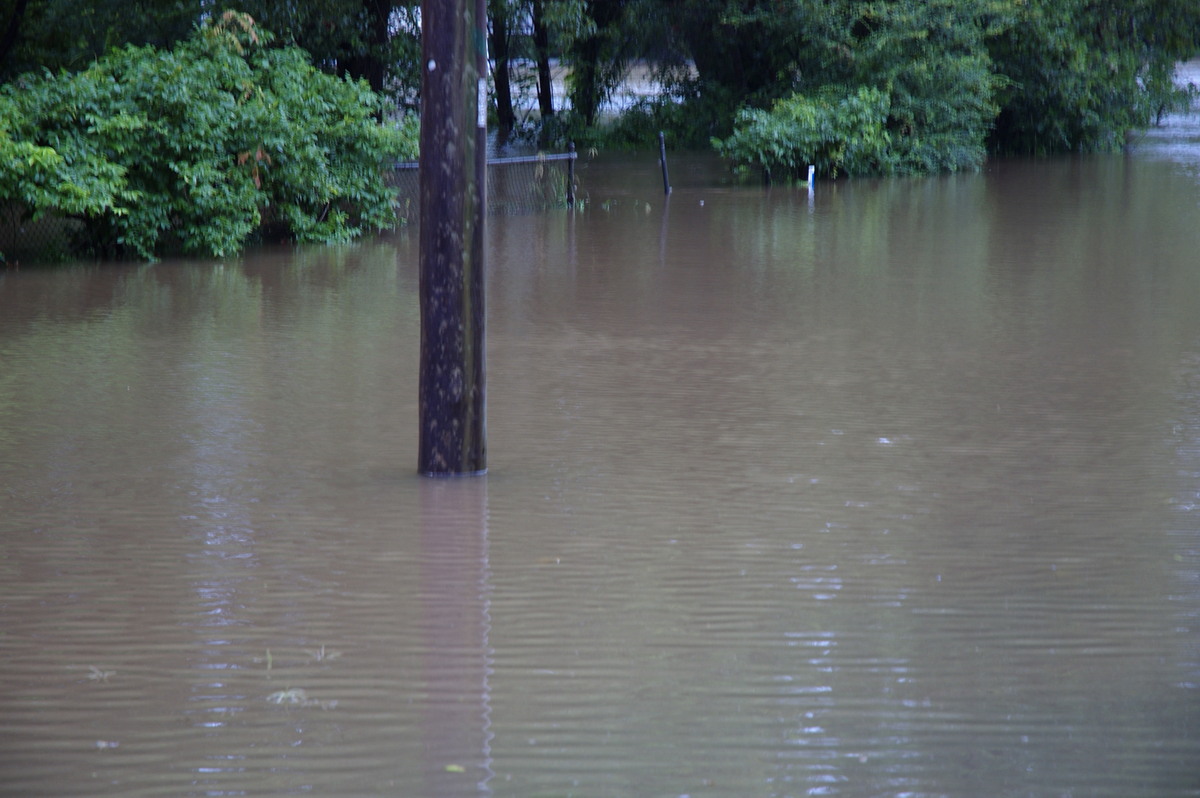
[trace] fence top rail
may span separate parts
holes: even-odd
[[[527,156],[512,156],[487,159],[487,166],[531,163],[539,163],[551,161],[576,160],[578,156],[575,151],[564,153],[542,154]],[[419,169],[420,161],[405,161],[395,163],[393,168],[397,170]]]

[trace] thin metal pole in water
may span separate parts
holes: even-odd
[[[568,207],[573,207],[575,200],[575,162],[577,157],[575,144],[573,141],[569,143],[568,150],[569,158],[568,163],[567,192],[566,196]]]
[[[484,301],[486,178],[486,0],[435,0],[422,3],[423,68],[420,143],[420,301],[419,472],[430,477],[486,473]]]
[[[664,192],[668,196],[671,192],[671,187],[668,175],[668,170],[666,158],[665,141],[665,135],[661,130],[659,133],[660,155],[660,159],[662,171]]]

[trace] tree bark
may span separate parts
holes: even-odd
[[[507,15],[503,0],[493,1],[491,17],[490,54],[494,63],[493,78],[497,111],[497,144],[504,145],[515,125],[515,114],[512,100],[510,62],[510,41]]]
[[[596,33],[575,43],[572,64],[574,79],[572,101],[574,109],[589,127],[594,125],[602,102],[606,99],[609,88],[609,77],[616,73],[620,60],[620,54],[614,51],[613,42],[618,33],[615,28],[623,12],[623,0],[589,0],[587,6],[588,12],[596,26]]]
[[[486,0],[429,0],[422,4],[422,105],[420,139],[420,288],[419,472],[430,477],[486,473],[484,339],[484,298],[486,179]]]
[[[533,40],[538,78],[538,90],[539,112],[543,123],[554,115],[552,76],[549,61],[549,33],[544,20],[544,0],[532,0],[532,15]]]

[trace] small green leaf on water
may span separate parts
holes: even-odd
[[[1179,554],[1175,554],[1173,559],[1177,562],[1183,562],[1183,556]]]
[[[457,764],[447,764],[444,769],[446,772],[453,773],[465,773],[466,769],[462,766]]]

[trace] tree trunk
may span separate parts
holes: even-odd
[[[532,0],[532,16],[533,40],[538,78],[538,91],[539,111],[543,123],[554,115],[552,76],[549,61],[549,33],[544,21],[544,0]]]
[[[573,50],[572,67],[575,80],[572,95],[573,108],[589,127],[594,125],[601,104],[606,98],[609,88],[609,76],[615,74],[619,65],[620,55],[614,51],[613,42],[619,34],[617,27],[623,12],[623,0],[588,0],[588,12],[596,26],[596,34],[577,41]]]
[[[497,143],[502,146],[507,140],[515,124],[515,115],[512,99],[510,68],[510,41],[507,14],[503,0],[491,0],[491,33],[489,43],[494,64],[493,77],[497,110]]]
[[[594,125],[602,97],[601,72],[599,61],[602,48],[602,44],[599,34],[577,43],[572,65],[573,81],[571,96],[574,111],[581,116],[586,126],[590,127]]]

